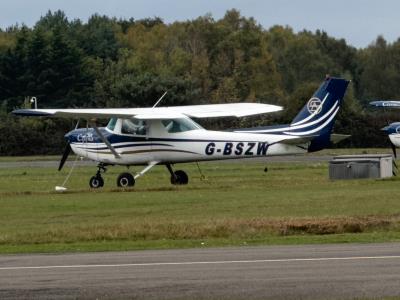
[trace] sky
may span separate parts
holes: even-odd
[[[80,19],[87,22],[88,17],[95,13],[112,17],[141,19],[151,17],[159,17],[168,23],[193,19],[209,13],[216,19],[222,18],[227,10],[235,8],[240,11],[243,16],[252,17],[266,29],[274,25],[287,25],[291,27],[297,32],[304,29],[314,31],[318,29],[325,31],[331,36],[346,39],[347,43],[358,48],[363,48],[374,42],[378,35],[382,35],[387,41],[392,42],[400,38],[400,1],[396,0],[269,0],[107,0],[0,0],[0,27],[4,29],[9,26],[23,23],[31,27],[49,10],[63,10],[70,19]]]

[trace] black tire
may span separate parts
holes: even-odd
[[[188,176],[184,171],[180,170],[178,170],[174,172],[175,176],[171,176],[171,184],[176,185],[184,185],[188,184],[189,178],[188,180]]]
[[[90,178],[89,184],[91,188],[99,188],[104,186],[104,181],[102,177],[100,176],[94,176]]]
[[[123,173],[119,175],[117,179],[117,186],[125,188],[132,187],[135,185],[135,180],[132,174],[128,173]]]

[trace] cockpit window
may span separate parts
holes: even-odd
[[[117,118],[111,118],[107,126],[107,127],[110,131],[114,131],[117,121]]]
[[[142,120],[132,119],[124,119],[123,121],[122,119],[121,133],[125,134],[138,135],[146,135],[146,122]]]
[[[161,121],[163,125],[169,133],[175,133],[182,132],[199,129],[203,128],[192,120],[187,118],[180,118],[178,119],[169,119],[163,120]]]

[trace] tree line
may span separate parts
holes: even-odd
[[[238,10],[228,10],[223,18],[216,20],[209,14],[193,20],[165,24],[161,18],[135,19],[120,19],[94,14],[85,23],[78,19],[69,20],[63,11],[50,11],[31,28],[23,25],[16,25],[0,31],[0,155],[52,154],[60,152],[63,147],[63,134],[75,125],[69,120],[42,120],[12,117],[9,113],[12,109],[31,105],[25,100],[34,96],[38,99],[39,107],[135,107],[152,106],[164,92],[169,91],[161,105],[177,105],[253,101],[282,105],[286,109],[281,113],[235,120],[231,119],[203,121],[208,128],[224,128],[289,122],[309,98],[327,74],[352,80],[334,131],[353,135],[342,145],[351,147],[387,146],[387,141],[379,131],[388,121],[397,119],[395,113],[384,114],[370,109],[367,102],[374,99],[400,99],[400,40],[390,43],[380,36],[366,48],[356,49],[344,40],[331,37],[324,31],[313,32],[305,30],[297,33],[287,26],[274,26],[266,30],[252,18],[243,17]]]

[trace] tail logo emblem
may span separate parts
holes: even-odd
[[[318,114],[320,113],[322,109],[322,104],[321,106],[322,101],[318,98],[314,97],[308,101],[307,106],[308,111],[312,114]]]

